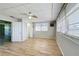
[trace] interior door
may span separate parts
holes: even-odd
[[[11,22],[5,21],[0,20],[0,43],[5,42],[11,42]]]
[[[13,37],[12,41],[14,42],[18,41],[22,41],[22,23],[20,22],[14,22],[13,27]]]
[[[3,44],[4,40],[4,25],[2,24],[0,24],[0,44]]]

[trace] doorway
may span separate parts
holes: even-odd
[[[30,38],[28,39],[33,38],[33,23],[32,22],[28,22],[27,25],[27,37]]]
[[[3,44],[4,34],[4,25],[2,24],[0,24],[0,45]]]
[[[11,42],[11,22],[5,21],[0,20],[0,44],[3,44],[5,42]]]

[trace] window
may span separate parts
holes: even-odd
[[[79,38],[79,9],[74,12],[69,16],[68,15],[69,24],[69,28],[68,33],[69,35],[78,36]]]
[[[66,16],[65,9],[63,9],[58,18],[57,24],[58,28],[57,27],[57,32],[66,33],[67,31],[67,27],[66,20]]]
[[[35,31],[48,31],[48,23],[35,23]]]
[[[57,32],[61,32],[61,33],[64,33],[70,35],[70,36],[76,36],[79,37],[79,9],[77,4],[77,7],[75,7],[75,9],[72,8],[71,11],[67,12],[67,8],[63,10],[65,10],[64,12],[66,11],[66,13],[65,14],[62,14],[62,12],[58,18],[57,20]],[[64,15],[64,17],[62,17]],[[65,18],[64,17],[65,17]]]
[[[58,22],[57,20],[57,32],[59,32],[66,33],[67,29],[66,26],[66,22],[64,18],[61,19],[60,18]]]
[[[66,33],[67,30],[66,23],[65,19],[62,19],[62,26],[61,24],[62,28],[61,32],[62,30],[62,33]]]
[[[35,30],[37,31],[41,31],[41,25],[38,23],[36,23],[35,26]]]
[[[60,28],[61,24],[60,21],[57,21],[57,32],[60,32],[61,30],[61,26]]]

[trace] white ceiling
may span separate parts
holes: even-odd
[[[4,15],[10,17],[8,16],[13,16],[18,18],[22,18],[20,19],[25,18],[27,17],[23,15],[20,14],[23,13],[33,12],[31,13],[38,16],[37,20],[34,21],[48,21],[55,20],[61,8],[61,6],[64,4],[58,3],[0,3],[0,14]]]

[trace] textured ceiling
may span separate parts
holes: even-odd
[[[58,3],[0,3],[0,14],[4,15],[10,17],[8,16],[13,16],[19,18],[23,19],[21,18],[27,18],[27,16],[23,15],[20,14],[22,13],[24,13],[33,12],[31,13],[35,15],[38,16],[37,20],[34,21],[48,21],[55,20],[61,8],[61,6],[64,4]]]

